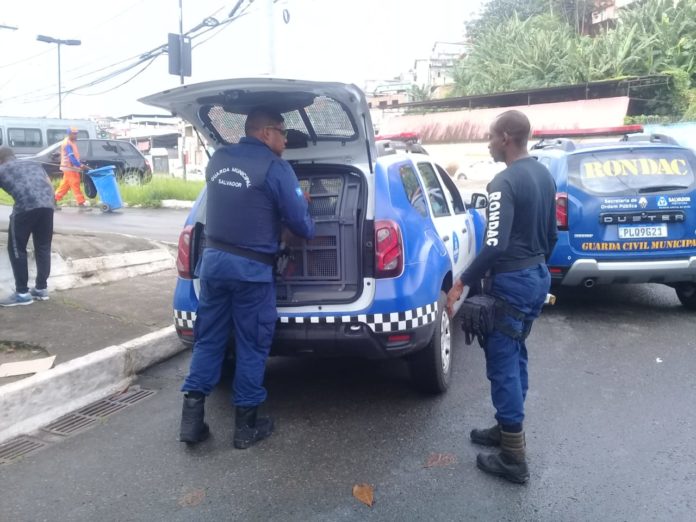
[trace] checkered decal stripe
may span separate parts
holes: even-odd
[[[191,330],[193,329],[196,316],[196,312],[193,312],[176,310],[175,309],[174,314],[175,327],[180,329]]]
[[[428,324],[436,320],[437,312],[437,302],[425,306],[402,312],[387,313],[381,314],[365,314],[353,316],[327,316],[321,317],[314,316],[304,317],[280,317],[280,322],[284,324],[324,324],[347,323],[361,323],[366,324],[374,333],[390,332],[407,330]]]
[[[436,320],[437,314],[437,302],[406,311],[380,314],[364,314],[352,316],[312,316],[294,317],[280,316],[279,320],[281,324],[332,324],[359,323],[366,324],[373,332],[378,333],[400,331],[411,329],[428,324]],[[175,310],[175,326],[181,329],[192,329],[196,316],[195,312]]]

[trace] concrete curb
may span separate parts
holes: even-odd
[[[19,435],[29,433],[66,414],[128,387],[137,373],[186,349],[178,340],[173,325],[119,345],[114,345],[58,365],[52,369],[0,387],[0,443]]]
[[[49,290],[63,290],[87,286],[95,284],[102,284],[130,277],[158,272],[175,267],[175,262],[169,248],[164,243],[161,247],[140,251],[121,253],[77,259],[65,258],[53,251],[51,261],[51,275],[49,279]],[[0,290],[4,290],[8,293],[14,290],[14,279],[8,257],[4,255],[0,261]],[[33,251],[28,252],[29,279],[32,283],[35,276],[35,264]]]

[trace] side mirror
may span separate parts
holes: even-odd
[[[486,195],[479,193],[474,193],[471,197],[471,202],[470,206],[475,209],[482,209],[487,208],[488,204],[488,200]]]

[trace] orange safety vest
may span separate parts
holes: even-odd
[[[78,148],[76,142],[70,142],[69,137],[66,136],[61,143],[60,150],[61,154],[60,169],[63,170],[75,171],[79,172],[80,168],[73,165],[70,160],[66,151],[67,146],[69,143],[72,147],[74,157],[80,162],[80,156]]]

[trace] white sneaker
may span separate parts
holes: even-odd
[[[49,300],[49,296],[48,291],[47,289],[41,289],[31,288],[30,290],[30,294],[33,298],[35,300],[44,301]]]

